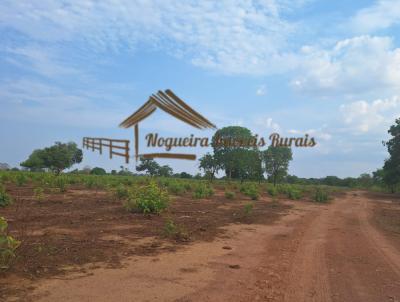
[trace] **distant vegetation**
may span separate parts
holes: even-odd
[[[281,183],[301,185],[320,185],[377,190],[394,192],[398,190],[400,182],[400,118],[388,131],[392,138],[383,143],[387,148],[390,157],[385,160],[383,168],[377,170],[371,174],[365,173],[357,177],[340,178],[335,176],[328,176],[321,178],[302,178],[292,175],[288,175],[289,164],[292,159],[292,150],[288,147],[269,147],[265,150],[261,150],[255,145],[248,146],[216,144],[216,138],[234,141],[251,140],[255,138],[249,129],[237,126],[224,127],[215,132],[212,141],[213,153],[208,153],[199,159],[199,169],[204,173],[193,175],[185,172],[175,173],[169,165],[160,165],[155,161],[151,159],[140,158],[140,162],[136,165],[136,171],[143,174],[137,174],[121,166],[120,171],[112,170],[109,174],[101,167],[90,168],[86,166],[81,170],[76,169],[67,173],[72,174],[88,174],[100,176],[110,174],[116,176],[135,176],[144,174],[151,177],[155,177],[187,179],[205,179],[212,182],[218,179],[244,182],[254,181],[259,183],[268,182],[276,185]],[[57,142],[53,146],[33,151],[27,160],[21,163],[22,167],[32,172],[39,172],[50,171],[58,175],[65,170],[82,161],[82,152],[75,143],[63,143]],[[188,190],[175,182],[169,186],[168,191],[174,194],[182,194]],[[0,163],[0,170],[7,171],[18,171],[17,167],[12,169],[5,163]],[[66,185],[61,178],[55,182],[60,191],[66,190]],[[0,189],[0,204],[9,202],[5,194]],[[26,180],[22,174],[16,178],[17,185],[22,186]],[[268,194],[276,197],[277,191],[275,187],[268,187]],[[204,187],[200,186],[195,194],[202,197],[205,193],[199,191],[207,191]],[[257,199],[257,192],[246,190],[245,194]],[[299,198],[300,194],[295,191],[290,193],[292,199]],[[87,186],[92,187],[97,185],[88,181]],[[224,176],[218,178],[222,171]],[[227,197],[232,195],[228,192]]]

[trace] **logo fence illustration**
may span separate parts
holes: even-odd
[[[139,123],[156,111],[158,108],[187,124],[198,129],[216,129],[216,126],[203,116],[188,105],[171,91],[168,89],[164,91],[159,90],[156,94],[152,94],[146,103],[142,105],[139,109],[123,121],[119,126],[123,128],[134,128],[134,149],[136,162],[140,157],[147,158],[162,158],[179,159],[196,160],[196,154],[170,153],[172,152],[157,153],[139,154]],[[113,154],[116,155],[125,157],[126,163],[129,163],[129,140],[120,140],[101,138],[95,138],[85,137],[83,140],[83,147],[93,151],[98,150],[102,155],[102,147],[110,147],[109,153],[111,159]],[[114,152],[112,148],[123,149],[124,153]],[[123,142],[123,146],[117,144]]]
[[[84,137],[83,140],[83,148],[90,149],[94,151],[98,149],[101,155],[103,151],[103,147],[108,147],[109,149],[109,156],[111,160],[114,154],[115,155],[125,157],[125,161],[127,165],[129,162],[129,140],[110,139],[104,138],[96,138]],[[123,150],[124,152],[123,153],[119,152],[113,151],[113,149]]]

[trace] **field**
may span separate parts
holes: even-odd
[[[276,187],[268,183],[216,181],[211,184],[203,180],[117,176],[67,175],[56,176],[47,173],[1,172],[0,177],[4,194],[11,197],[12,204],[0,208],[0,213],[8,222],[8,235],[21,242],[13,258],[1,269],[0,299],[7,301],[71,301],[95,299],[99,301],[210,301],[231,300],[236,301],[395,301],[400,298],[400,255],[400,200],[393,195],[317,186],[280,185]],[[168,195],[169,203],[161,208],[126,203],[130,200],[144,200],[151,195],[153,199]],[[349,283],[359,286],[355,290]]]

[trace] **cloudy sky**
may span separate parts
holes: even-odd
[[[317,147],[304,150],[295,149],[290,172],[302,177],[317,177],[329,175],[356,176],[364,172],[371,172],[382,165],[387,153],[381,142],[387,138],[387,129],[400,114],[400,0],[366,1],[330,0],[188,1],[151,0],[109,1],[26,1],[2,0],[0,4],[0,161],[16,166],[28,156],[33,149],[47,146],[56,141],[81,141],[83,136],[133,139],[133,130],[118,128],[119,123],[145,102],[150,94],[160,89],[169,88],[218,126],[242,125],[261,135],[267,136],[276,130],[283,136],[300,136],[307,133],[317,138]],[[154,130],[167,135],[185,136],[191,133],[208,136],[213,132],[194,132],[184,124],[173,120],[164,113],[158,112],[141,124],[142,136]],[[84,165],[118,168],[124,161],[119,158],[112,159],[85,150]],[[196,172],[197,162],[168,161],[178,171]],[[132,162],[128,168],[135,169]]]

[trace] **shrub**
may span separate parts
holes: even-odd
[[[119,200],[127,198],[129,195],[128,189],[123,184],[119,184],[115,189],[114,191],[115,195]]]
[[[44,189],[42,187],[38,187],[34,189],[34,196],[36,200],[40,202],[43,201],[44,197]]]
[[[190,236],[189,235],[185,228],[176,224],[175,223],[172,219],[168,219],[165,224],[163,230],[164,236],[169,237],[167,238],[172,238],[178,241],[188,241]]]
[[[20,187],[21,186],[22,186],[27,183],[27,177],[21,173],[18,173],[15,179],[15,181],[16,185]]]
[[[59,176],[55,178],[54,184],[56,188],[58,188],[61,193],[65,193],[67,191],[68,185],[67,180],[66,178],[62,176]]]
[[[194,189],[193,194],[193,198],[199,199],[212,197],[211,196],[214,194],[214,191],[212,187],[208,185],[204,184],[198,184]]]
[[[152,181],[147,185],[143,186],[129,192],[128,198],[124,204],[125,207],[128,211],[135,212],[135,211],[145,213],[159,213],[163,210],[168,207],[169,199],[168,194],[165,190],[158,187],[154,181]]]
[[[12,204],[12,198],[10,196],[5,190],[4,186],[0,185],[0,207],[5,207]]]
[[[18,247],[19,247],[20,243],[20,242],[16,240],[12,237],[7,234],[8,225],[6,220],[2,217],[0,217],[0,269],[5,269],[9,268],[9,266],[13,258],[15,258],[15,252]]]
[[[174,182],[170,182],[168,186],[168,191],[172,194],[177,195],[181,195],[186,191],[184,185],[179,182],[175,181]]]
[[[225,197],[228,199],[235,199],[236,195],[235,192],[231,191],[226,191],[225,193]]]
[[[248,216],[252,214],[254,205],[252,204],[254,203],[250,202],[244,205],[244,212],[245,216]]]
[[[327,191],[320,188],[318,188],[315,190],[314,197],[314,201],[322,203],[327,202],[329,198],[328,192]]]
[[[276,187],[274,186],[269,186],[267,189],[268,194],[272,196],[273,197],[277,196],[278,195],[278,191]]]
[[[192,184],[188,182],[185,182],[183,186],[184,186],[186,192],[187,191],[191,191],[192,189]]]
[[[254,184],[247,184],[241,186],[240,191],[241,192],[252,199],[253,200],[258,200],[259,196],[259,192],[258,187]]]
[[[294,200],[301,199],[302,195],[301,191],[293,188],[288,188],[287,193],[288,198]]]

